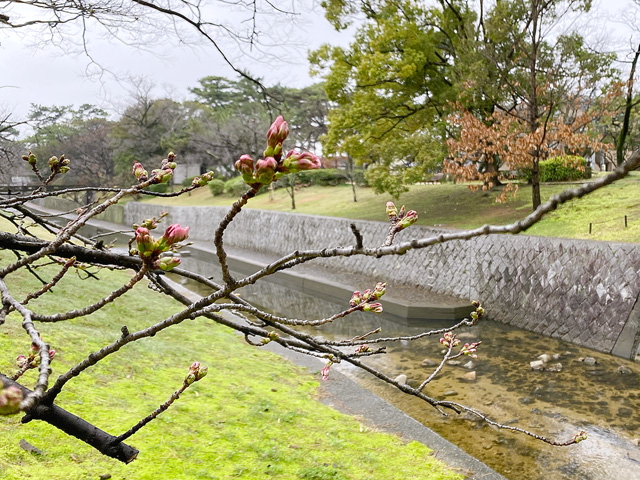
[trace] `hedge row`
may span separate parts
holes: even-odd
[[[586,161],[583,157],[567,155],[552,157],[539,163],[539,182],[551,182],[574,181],[591,178],[591,170],[588,166]],[[524,169],[520,171],[521,178],[531,182],[531,169]]]

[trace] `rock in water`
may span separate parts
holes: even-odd
[[[407,375],[403,374],[399,375],[394,379],[395,381],[396,382],[402,385],[408,384],[407,383]]]

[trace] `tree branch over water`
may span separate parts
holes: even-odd
[[[143,188],[168,182],[180,164],[172,153],[150,172],[139,162],[132,167],[136,183],[124,189],[102,191],[103,199],[77,213],[50,238],[42,238],[27,229],[28,235],[0,231],[0,248],[14,252],[17,260],[3,264],[0,272],[1,322],[22,322],[24,346],[31,346],[30,354],[17,356],[18,373],[3,372],[0,394],[0,414],[25,413],[24,421],[43,420],[93,446],[103,453],[124,462],[133,461],[138,451],[120,442],[130,437],[173,405],[188,386],[206,375],[205,367],[193,363],[182,387],[177,386],[171,396],[127,431],[118,437],[103,432],[60,408],[56,403],[60,393],[78,377],[92,374],[92,368],[112,355],[121,355],[132,344],[199,317],[209,318],[242,334],[250,345],[260,347],[275,342],[285,348],[323,359],[326,363],[321,372],[323,378],[329,378],[332,364],[346,362],[371,374],[407,394],[419,398],[442,414],[467,412],[494,426],[530,436],[552,445],[571,445],[585,439],[582,431],[568,440],[558,440],[498,422],[472,407],[435,398],[424,393],[427,385],[439,378],[448,360],[462,356],[476,357],[482,349],[480,342],[463,344],[456,336],[457,328],[473,326],[485,316],[485,309],[476,301],[470,317],[447,328],[432,330],[409,336],[382,337],[379,330],[363,331],[347,339],[333,341],[309,332],[308,327],[343,321],[356,311],[373,315],[383,310],[386,284],[382,281],[361,292],[355,291],[342,310],[319,318],[290,318],[270,313],[243,299],[237,293],[239,288],[264,280],[276,272],[322,257],[401,255],[411,250],[428,248],[436,244],[469,239],[488,234],[513,234],[526,230],[563,203],[586,196],[624,177],[640,166],[640,153],[636,152],[610,175],[559,194],[525,218],[510,225],[490,226],[393,244],[395,233],[409,228],[418,218],[414,211],[396,208],[390,201],[386,206],[389,219],[388,236],[384,246],[364,249],[359,232],[354,231],[356,245],[318,250],[296,251],[244,278],[233,279],[227,266],[224,240],[228,227],[259,189],[290,173],[318,168],[318,159],[312,153],[292,151],[284,153],[283,144],[288,134],[288,125],[279,117],[269,130],[264,157],[256,160],[245,154],[234,164],[249,188],[220,223],[212,240],[216,250],[211,259],[220,263],[224,280],[220,283],[182,268],[177,254],[189,235],[189,227],[173,224],[165,228],[161,236],[154,234],[163,218],[140,219],[131,232],[130,250],[125,253],[110,252],[93,240],[82,237],[83,245],[74,244],[74,240],[90,219],[107,210],[126,195],[139,193]],[[178,300],[183,306],[147,327],[132,331],[124,325],[114,339],[69,368],[52,376],[57,367],[55,349],[66,345],[48,345],[46,329],[49,322],[82,321],[86,316],[120,300],[122,295],[146,278],[155,290]],[[363,362],[367,357],[386,354],[385,345],[394,342],[419,340],[428,337],[438,338],[445,350],[441,363],[414,388]],[[54,313],[27,304],[30,298],[52,295],[55,299],[57,287],[72,270],[85,271],[95,267],[132,271],[113,291],[80,308],[68,309],[62,301]],[[12,274],[19,270],[40,268],[44,261],[57,266],[50,279],[40,278],[41,286],[26,295],[17,295]],[[162,274],[169,271],[181,278],[194,280],[213,292],[194,301]],[[0,199],[0,208],[29,211],[28,201],[41,193]],[[29,369],[38,369],[38,377],[32,389],[16,381]],[[193,179],[191,187],[183,189],[182,193],[204,186],[215,177],[212,171]],[[64,175],[67,171],[53,161],[51,174]],[[61,166],[73,169],[73,162]]]

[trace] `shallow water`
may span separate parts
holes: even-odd
[[[477,360],[461,356],[462,364],[472,361],[473,365],[448,365],[424,391],[429,396],[449,400],[475,408],[498,422],[525,429],[558,441],[566,441],[582,429],[588,433],[588,440],[569,447],[555,447],[522,434],[493,428],[471,416],[452,414],[445,417],[420,400],[402,393],[354,367],[344,363],[334,366],[383,398],[512,480],[640,480],[640,413],[640,365],[635,363],[484,319],[476,327],[460,330],[459,335],[463,342],[481,341]],[[401,342],[387,345],[387,354],[368,358],[367,362],[393,378],[404,373],[412,384],[423,381],[435,368],[421,365],[426,358],[436,362],[441,358],[442,346],[436,336],[409,343]],[[342,308],[324,299],[268,283],[263,283],[243,290],[242,296],[278,313],[300,318],[321,318]],[[432,322],[426,319],[419,325],[383,315],[358,313],[345,319],[313,330],[315,334],[332,339],[352,338],[381,326],[383,336],[409,335],[444,326],[441,322]],[[556,357],[547,364],[562,364],[561,372],[532,371],[529,364],[542,354]],[[579,359],[592,356],[597,363],[591,366]],[[472,370],[477,374],[473,381],[462,378]],[[632,373],[619,373],[619,367],[626,367]]]

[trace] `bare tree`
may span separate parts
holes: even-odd
[[[54,239],[40,238],[28,228],[21,234],[0,233],[0,247],[15,252],[19,259],[0,268],[1,322],[8,321],[7,313],[14,311],[21,316],[25,343],[33,345],[31,356],[18,359],[18,372],[0,374],[3,388],[0,392],[0,414],[25,413],[23,421],[43,420],[93,446],[106,455],[128,462],[134,460],[138,451],[123,442],[169,407],[181,392],[206,375],[206,368],[196,363],[191,366],[183,384],[173,396],[159,408],[120,435],[109,435],[55,404],[59,394],[77,375],[90,375],[92,367],[137,341],[149,338],[186,320],[204,316],[241,333],[249,344],[259,347],[274,342],[288,349],[326,360],[322,375],[327,376],[332,363],[346,362],[372,374],[409,395],[417,397],[443,414],[467,412],[497,427],[531,436],[553,445],[570,445],[585,439],[584,431],[565,441],[556,441],[511,425],[500,424],[472,407],[426,395],[425,387],[437,378],[448,360],[464,355],[475,356],[480,344],[462,344],[454,332],[461,327],[474,325],[484,314],[484,308],[476,302],[471,316],[450,327],[409,336],[388,338],[379,336],[377,331],[364,331],[354,339],[330,340],[304,332],[302,327],[337,322],[356,311],[381,312],[386,283],[379,283],[364,292],[354,292],[345,309],[320,319],[289,318],[268,313],[236,295],[238,288],[264,280],[277,271],[292,268],[317,258],[401,255],[405,252],[455,240],[464,240],[493,233],[516,233],[524,231],[563,203],[586,195],[622,178],[640,166],[640,152],[636,152],[610,175],[553,197],[531,214],[516,223],[502,226],[489,226],[393,244],[396,234],[417,221],[417,212],[398,209],[390,201],[386,206],[390,223],[386,241],[379,247],[365,247],[360,232],[353,225],[354,244],[339,247],[292,252],[249,276],[236,279],[230,272],[224,240],[228,227],[258,191],[284,175],[320,166],[317,158],[309,153],[283,153],[283,143],[289,131],[280,116],[269,130],[264,158],[256,160],[245,154],[235,164],[249,188],[230,209],[218,226],[212,239],[223,280],[219,283],[179,267],[180,259],[166,254],[177,249],[188,236],[189,227],[176,224],[168,226],[160,239],[152,235],[160,219],[142,219],[131,238],[129,254],[107,251],[95,241],[81,236],[81,228],[94,216],[108,209],[128,194],[161,195],[142,190],[150,185],[169,181],[177,165],[173,153],[150,173],[138,162],[132,171],[138,182],[123,189],[88,187],[105,195],[104,200],[80,212],[62,228],[55,227],[47,220],[33,213],[26,205],[29,201],[62,193],[47,191],[47,186],[55,177],[65,174],[74,165],[63,156],[50,163],[50,175],[36,172],[43,186],[30,195],[2,198],[3,216],[18,224],[26,216],[54,234]],[[136,284],[146,280],[161,294],[170,295],[185,306],[160,321],[134,332],[123,326],[117,339],[91,354],[54,379],[52,371],[56,364],[53,351],[41,329],[47,323],[80,319],[118,300]],[[101,299],[82,308],[65,311],[64,302],[60,302],[60,311],[50,316],[28,306],[29,299],[43,295],[54,295],[52,287],[80,264],[129,270],[133,273],[125,283]],[[442,360],[416,387],[400,383],[386,373],[362,362],[364,357],[385,354],[384,343],[412,341],[430,336],[439,337],[444,350]],[[29,269],[45,261],[59,264],[59,273],[49,279],[41,279],[42,287],[23,298],[17,296],[9,275],[21,269]],[[160,273],[167,270],[211,288],[213,293],[191,302]],[[16,382],[28,369],[38,369],[37,380],[31,389]],[[171,195],[180,195],[205,185],[214,175],[208,173],[194,179],[192,185]],[[29,165],[37,165],[32,155],[23,157]]]

